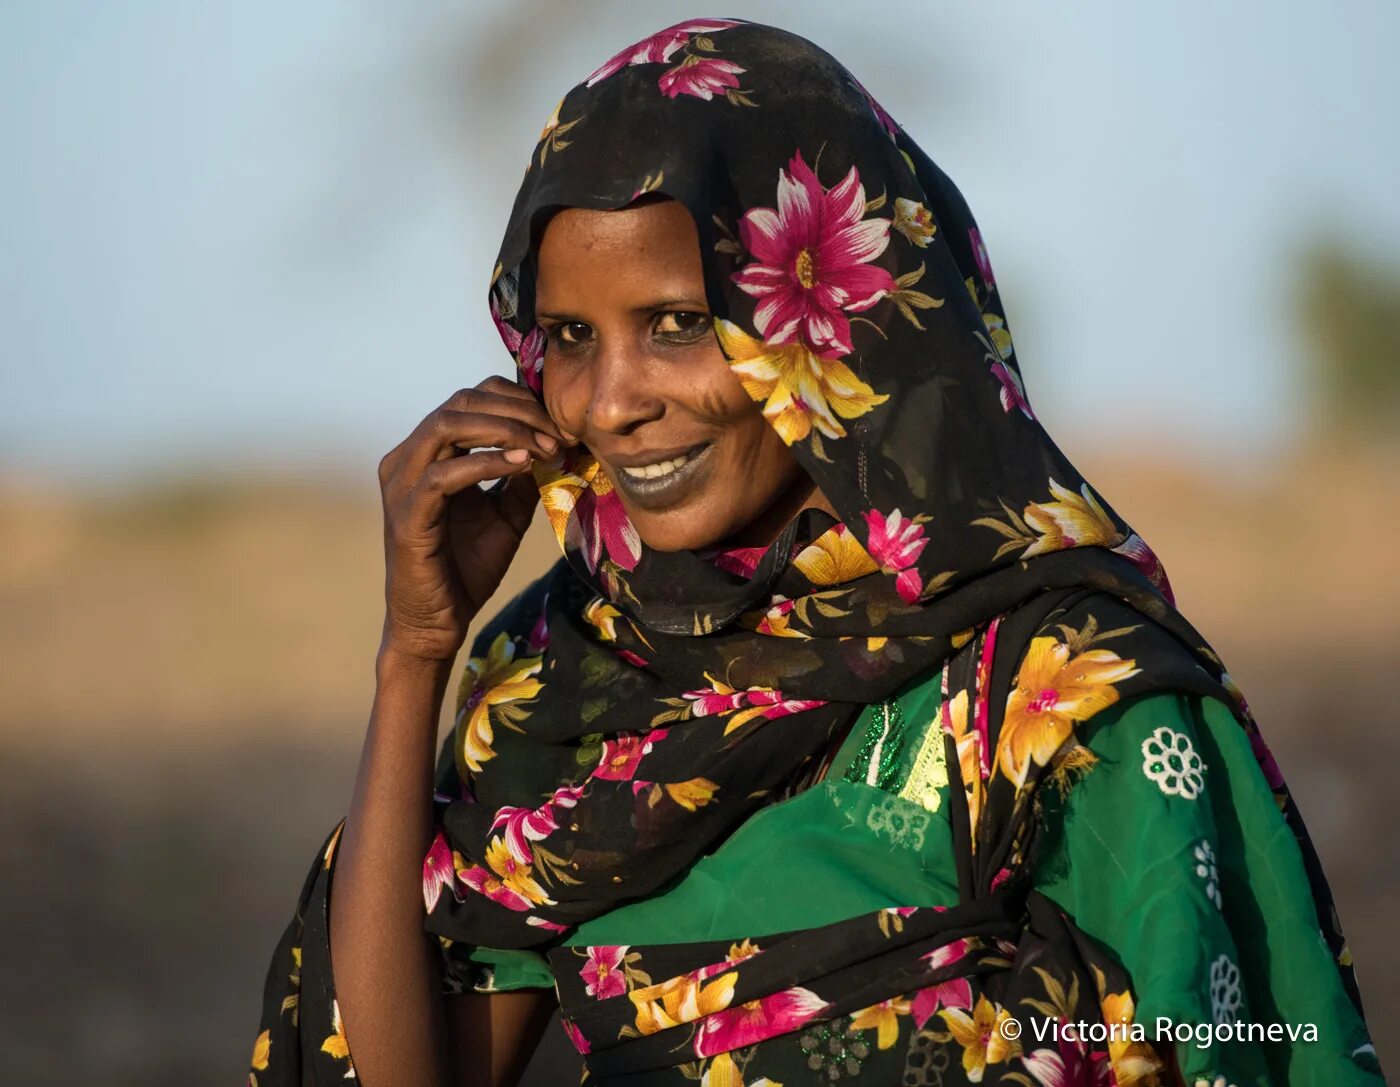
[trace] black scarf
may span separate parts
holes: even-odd
[[[1254,740],[1309,863],[1321,928],[1340,951],[1329,894],[1304,829],[1238,691],[1209,645],[1174,608],[1169,584],[1153,552],[1056,447],[1030,406],[988,254],[958,189],[840,63],[802,37],[739,19],[682,22],[623,51],[565,94],[540,137],[517,196],[490,284],[489,303],[523,384],[539,393],[544,336],[533,320],[534,250],[552,208],[617,209],[647,191],[679,199],[695,218],[716,334],[735,372],[842,518],[804,509],[768,548],[655,553],[642,544],[596,461],[582,448],[534,471],[565,557],[495,619],[475,647],[463,681],[451,751],[439,767],[440,831],[424,864],[428,931],[472,945],[506,949],[559,944],[576,924],[673,882],[760,807],[801,789],[859,711],[926,673],[949,665],[969,718],[947,722],[951,758],[964,774],[956,824],[964,913],[907,919],[909,936],[947,941],[987,927],[986,956],[1028,925],[1025,885],[1039,782],[1076,759],[1075,726],[1124,695],[1155,689],[1198,691],[1229,703]],[[1041,903],[1036,961],[1069,978],[1083,961],[1082,938]],[[794,957],[765,953],[764,966],[784,985],[811,955],[794,944]],[[610,1067],[634,1071],[667,1060],[640,1040]],[[323,926],[314,870],[299,910]],[[892,974],[861,990],[860,1000],[905,980]],[[586,1031],[606,1046],[615,1023]],[[286,947],[318,939],[298,929]]]
[[[490,307],[524,384],[539,393],[544,336],[533,320],[534,253],[548,212],[557,207],[616,208],[649,191],[683,201],[698,225],[708,297],[720,343],[739,377],[843,519],[806,509],[764,550],[652,552],[639,540],[605,474],[583,446],[535,472],[566,559],[500,619],[471,660],[459,699],[455,782],[444,782],[443,834],[429,860],[447,893],[432,893],[431,931],[491,947],[529,947],[675,878],[760,806],[784,795],[863,708],[943,663],[977,625],[1051,588],[1092,584],[1134,599],[1153,617],[1171,612],[1168,584],[1151,551],[1057,449],[1028,404],[987,254],[968,208],[951,182],[836,60],[800,36],[737,20],[696,20],[675,26],[619,54],[566,94],[541,136],[516,199],[492,279]]]

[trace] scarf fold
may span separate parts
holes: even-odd
[[[1080,930],[1070,916],[1032,887],[1040,836],[1036,800],[1043,787],[1067,787],[1094,767],[1095,756],[1079,740],[1093,715],[1123,699],[1166,690],[1217,699],[1233,709],[1268,774],[1273,763],[1246,706],[1196,631],[1174,610],[1154,620],[1119,595],[1074,586],[1044,593],[1025,605],[994,617],[944,663],[939,720],[950,770],[950,815],[959,886],[957,903],[898,905],[808,929],[675,944],[632,943],[623,947],[562,945],[548,952],[566,1030],[595,1083],[665,1069],[714,1069],[741,1057],[749,1067],[782,1071],[795,1054],[793,1040],[849,1016],[865,1027],[910,1014],[924,1045],[954,1067],[975,1052],[1005,1075],[987,1082],[1023,1083],[1016,1070],[1058,1067],[1069,1052],[1051,1026],[1058,1023],[1095,1024],[1072,1053],[1090,1083],[1156,1084],[1168,1070],[1158,1050],[1136,1036],[1152,1037],[1151,1025],[1135,1022],[1138,994],[1114,951]],[[1362,1011],[1325,880],[1297,808],[1280,779],[1274,791],[1312,880],[1318,925],[1334,955],[1346,995]],[[1019,1037],[988,1040],[1008,1018],[1022,1027]],[[1181,777],[1210,772],[1188,752]]]

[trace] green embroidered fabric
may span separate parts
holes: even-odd
[[[1045,832],[1035,867],[1037,888],[1118,955],[1135,983],[1138,1021],[1152,1027],[1160,1016],[1188,1026],[1240,1021],[1299,1027],[1296,1040],[1177,1044],[1179,1066],[1189,1082],[1223,1075],[1230,1084],[1381,1084],[1363,1025],[1346,997],[1315,920],[1301,857],[1243,732],[1223,702],[1158,692],[1125,700],[1092,717],[1079,736],[1098,761],[1066,794],[1044,790]],[[889,703],[872,705],[857,719],[821,783],[756,813],[672,886],[644,900],[621,906],[574,929],[565,942],[577,946],[735,939],[822,925],[887,906],[956,904],[958,896],[948,813],[948,770],[940,726],[940,674],[909,684]],[[538,952],[476,948],[470,959],[489,967],[486,991],[553,986],[551,970]]]

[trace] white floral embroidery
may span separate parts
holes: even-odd
[[[1225,1076],[1219,1075],[1212,1080],[1202,1077],[1195,1080],[1193,1087],[1236,1087],[1236,1085],[1228,1082]]]
[[[1204,787],[1203,773],[1206,768],[1204,762],[1196,752],[1189,737],[1162,725],[1144,740],[1141,747],[1144,759],[1143,772],[1148,779],[1154,781],[1164,794],[1181,796],[1185,799],[1195,799]]]
[[[885,796],[868,811],[866,822],[867,828],[874,833],[889,840],[895,846],[915,850],[924,849],[925,835],[930,822],[928,813],[907,802],[902,802],[891,796]]]
[[[1241,1008],[1242,996],[1240,985],[1241,978],[1239,968],[1223,953],[1212,963],[1210,973],[1210,993],[1214,1023],[1218,1025],[1234,1022]]]
[[[1219,881],[1216,857],[1210,843],[1204,839],[1195,846],[1193,851],[1196,861],[1195,872],[1198,877],[1205,881],[1205,893],[1218,909],[1222,908],[1222,898],[1219,888]]]

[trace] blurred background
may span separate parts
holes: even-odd
[[[382,595],[375,462],[452,390],[511,369],[485,308],[489,272],[524,163],[560,95],[623,45],[701,11],[672,3],[367,3],[9,3],[0,7],[0,312],[0,669],[1,826],[0,1045],[8,1084],[242,1083],[257,1025],[264,972],[314,852],[347,805],[370,701]],[[1400,7],[1377,3],[1250,3],[1156,5],[747,3],[743,17],[788,27],[834,52],[957,182],[977,215],[999,279],[1032,402],[1065,451],[1165,560],[1183,610],[1221,653],[1256,711],[1309,822],[1337,895],[1382,1060],[1399,1061],[1400,945],[1385,928],[1397,915],[1395,662],[1400,636],[1400,128],[1394,123]],[[531,1070],[534,1084],[578,1082],[558,1030]],[[503,593],[552,562],[554,543],[536,531]]]

